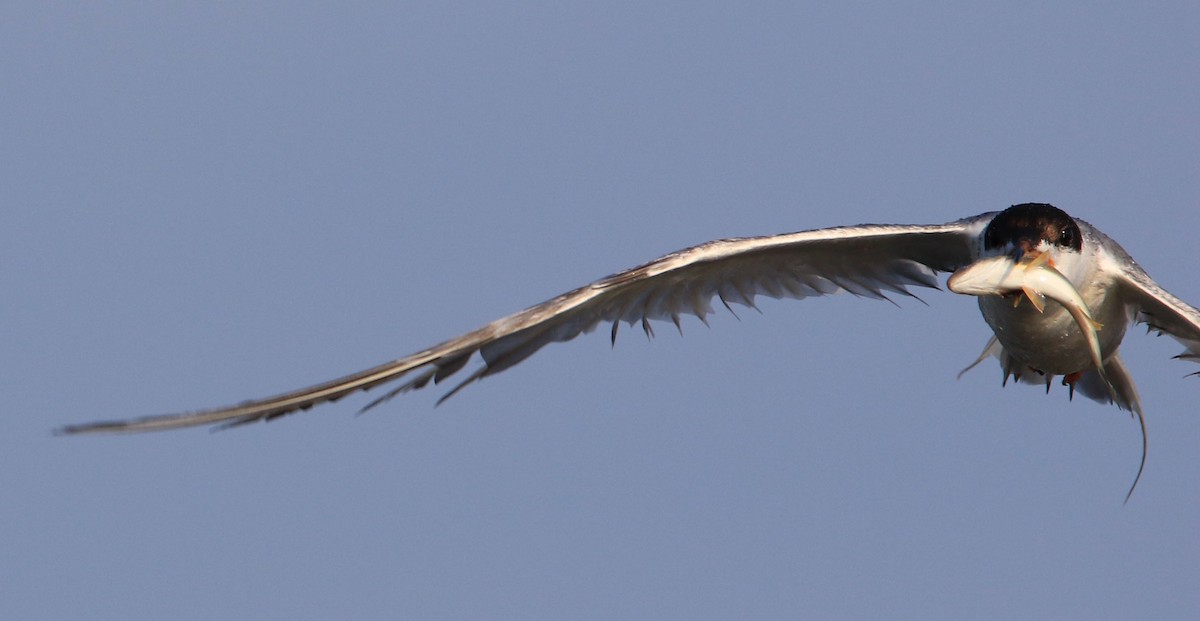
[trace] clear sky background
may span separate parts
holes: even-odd
[[[955,381],[989,337],[974,300],[934,291],[896,306],[847,296],[761,304],[764,312],[686,321],[682,340],[668,323],[652,343],[628,330],[612,350],[604,334],[553,347],[433,408],[439,390],[408,395],[358,418],[362,395],[290,418],[214,434],[203,429],[123,437],[52,437],[62,424],[222,405],[305,385],[398,357],[622,268],[713,238],[862,223],[938,223],[1027,201],[1051,202],[1113,234],[1169,291],[1200,304],[1200,6],[1195,3],[943,3],[445,2],[425,3],[8,4],[0,21],[0,316],[4,317],[0,359],[0,614],[8,619],[585,618],[1200,618],[1200,382],[1174,342],[1131,329],[1123,353],[1143,393],[1151,441],[1146,474],[1128,506],[1121,504],[1140,457],[1137,425],[1115,408],[1029,387],[1004,387],[992,361]]]

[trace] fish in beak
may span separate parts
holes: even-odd
[[[1052,265],[1049,253],[1031,250],[1021,253],[1019,261],[1010,256],[1000,256],[984,258],[958,270],[949,279],[946,286],[955,293],[975,296],[1021,294],[1028,298],[1038,312],[1044,312],[1047,297],[1060,304],[1070,313],[1087,341],[1094,365],[1112,395],[1116,398],[1115,390],[1105,374],[1097,331],[1102,328],[1101,323],[1095,320],[1092,313],[1074,285]],[[1014,306],[1023,298],[1019,296],[1014,299]]]

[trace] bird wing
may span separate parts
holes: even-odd
[[[667,255],[659,259],[607,277],[411,355],[340,378],[279,395],[221,408],[67,426],[58,433],[137,432],[201,425],[232,426],[282,416],[408,376],[409,380],[367,405],[364,410],[404,392],[437,383],[462,369],[477,352],[484,363],[444,396],[443,400],[472,382],[514,366],[549,343],[566,341],[609,323],[614,344],[620,322],[641,326],[648,336],[653,334],[650,320],[672,320],[678,327],[681,315],[693,314],[705,322],[715,297],[731,310],[730,303],[753,307],[756,296],[800,298],[846,291],[859,296],[888,300],[886,293],[910,295],[907,286],[937,287],[936,271],[954,271],[977,256],[976,240],[993,213],[940,225],[865,225],[824,229],[772,236],[716,240]]]
[[[1117,284],[1121,297],[1131,309],[1135,320],[1161,335],[1167,334],[1183,345],[1187,350],[1176,358],[1200,362],[1200,310],[1184,302],[1165,290],[1156,282],[1119,246],[1115,246],[1117,253],[1111,253],[1116,260],[1113,269],[1120,274]]]

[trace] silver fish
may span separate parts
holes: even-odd
[[[948,288],[955,293],[978,296],[1011,294],[1020,290],[1039,312],[1044,312],[1047,297],[1063,306],[1073,317],[1088,343],[1094,365],[1113,398],[1117,398],[1115,390],[1105,373],[1097,331],[1102,328],[1102,324],[1094,319],[1088,306],[1072,283],[1048,262],[1049,256],[1043,253],[1030,260],[1017,262],[1005,255],[981,259],[955,272],[947,282]],[[1018,296],[1014,300],[1014,305],[1019,304],[1022,298]]]

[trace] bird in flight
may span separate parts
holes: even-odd
[[[1117,243],[1092,226],[1049,204],[1026,203],[939,225],[864,225],[829,228],[770,236],[716,240],[673,253],[631,269],[614,274],[408,356],[320,384],[227,407],[66,426],[58,433],[141,432],[204,425],[227,427],[283,416],[384,384],[406,379],[364,407],[365,411],[402,393],[439,383],[462,370],[476,353],[483,363],[442,396],[439,403],[471,383],[514,366],[549,343],[568,341],[601,325],[610,326],[614,345],[621,322],[653,336],[652,320],[671,321],[679,328],[682,315],[694,315],[707,324],[715,299],[732,312],[732,304],[754,308],[756,296],[803,298],[845,291],[858,296],[888,300],[888,293],[916,297],[908,287],[938,288],[937,273],[950,272],[949,290],[977,296],[982,316],[994,334],[972,367],[989,357],[997,357],[1007,380],[1050,386],[1057,376],[1073,392],[1129,410],[1141,424],[1143,450],[1135,487],[1145,463],[1145,423],[1135,384],[1117,352],[1130,322],[1146,323],[1148,329],[1172,336],[1187,349],[1177,357],[1200,362],[1200,311],[1162,289]],[[1055,279],[1022,280],[1020,269],[1053,270]],[[1056,303],[1046,305],[1042,293]]]

